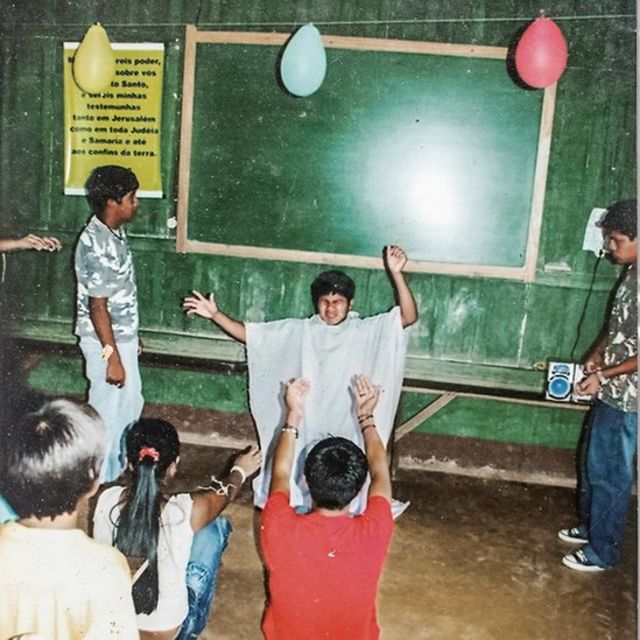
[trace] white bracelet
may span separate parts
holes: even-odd
[[[297,427],[292,426],[288,424],[285,424],[285,425],[281,427],[281,432],[290,432],[294,433],[296,439],[297,439],[299,435],[299,431]]]
[[[229,473],[230,476],[234,471],[237,471],[241,476],[241,484],[245,482],[246,478],[246,475],[243,469],[238,465],[234,465],[231,469]]]
[[[607,379],[603,374],[601,369],[597,369],[595,372],[598,380],[600,384],[601,385],[605,383]]]

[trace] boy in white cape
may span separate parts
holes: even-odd
[[[270,484],[272,450],[286,414],[280,381],[304,377],[313,383],[306,405],[304,428],[300,430],[291,482],[290,503],[306,512],[312,505],[304,477],[302,464],[309,449],[319,440],[329,435],[343,436],[362,446],[360,430],[354,420],[350,390],[355,375],[363,374],[385,389],[375,410],[376,424],[387,426],[379,434],[386,447],[390,438],[402,384],[407,342],[406,328],[418,321],[418,313],[415,301],[404,275],[407,256],[398,246],[385,246],[384,263],[393,286],[397,305],[387,312],[365,318],[352,311],[356,285],[346,274],[334,270],[321,273],[311,285],[311,294],[316,314],[307,319],[286,319],[272,322],[246,323],[230,317],[220,310],[212,293],[207,298],[196,291],[182,302],[186,313],[209,319],[230,336],[247,346],[250,409],[256,423],[265,461],[262,472],[253,482],[255,505],[261,508],[266,501]],[[351,504],[351,512],[357,514],[364,509],[367,486]]]

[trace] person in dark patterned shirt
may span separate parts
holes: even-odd
[[[602,571],[619,563],[621,545],[629,504],[634,472],[633,461],[637,446],[637,388],[638,384],[637,363],[638,344],[637,333],[637,200],[629,200],[616,203],[607,210],[600,223],[607,248],[611,256],[622,268],[608,320],[584,364],[586,376],[578,386],[579,393],[596,397],[589,416],[585,441],[586,456],[581,456],[582,465],[579,489],[580,525],[560,530],[558,535],[562,541],[584,545],[578,550],[563,557],[563,564],[574,570],[585,571]]]

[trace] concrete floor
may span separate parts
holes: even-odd
[[[637,524],[635,501],[625,542],[623,563],[614,570],[596,574],[579,574],[561,566],[560,557],[572,547],[556,539],[557,529],[573,523],[574,504],[573,491],[568,489],[489,481],[442,474],[400,470],[394,483],[394,495],[412,504],[398,522],[382,580],[379,601],[379,615],[383,640],[629,640],[637,638],[637,556],[636,552]],[[254,511],[247,491],[226,510],[235,528],[223,561],[214,608],[202,640],[259,640],[264,599],[263,571],[256,553],[253,532]],[[176,480],[179,490],[200,485],[221,468],[230,451],[187,445],[183,447],[181,469]]]

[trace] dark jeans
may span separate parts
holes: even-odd
[[[222,553],[226,548],[232,528],[229,520],[224,516],[218,516],[208,525],[194,535],[190,556],[186,572],[186,579],[189,601],[189,611],[175,640],[195,640],[205,627],[214,596]]]
[[[585,440],[586,456],[582,458],[579,503],[582,524],[587,528],[589,544],[583,549],[588,559],[598,565],[607,568],[617,564],[620,558],[620,549],[627,517],[634,474],[633,461],[637,445],[637,414],[618,410],[597,400],[591,411]]]

